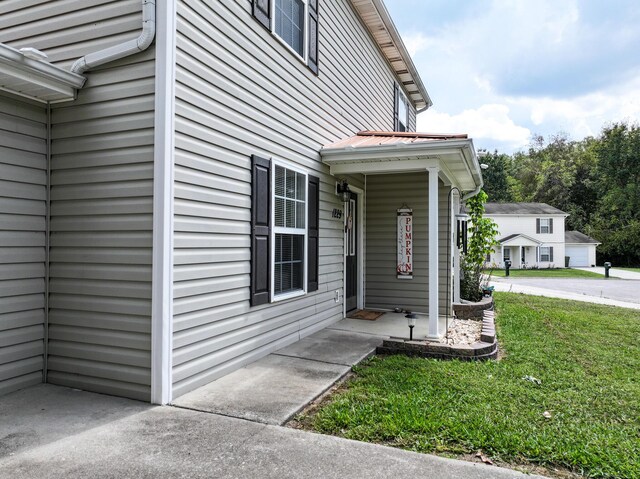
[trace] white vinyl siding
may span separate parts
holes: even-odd
[[[330,216],[333,209],[344,207],[335,193],[335,180],[318,160],[321,146],[352,135],[363,129],[386,130],[393,128],[393,96],[388,93],[396,78],[348,0],[324,1],[320,3],[320,35],[321,69],[317,77],[301,62],[291,61],[291,53],[252,17],[250,0],[178,2],[176,117],[173,380],[174,398],[342,318],[343,304],[335,302],[336,290],[343,289],[344,237],[343,221]],[[249,307],[251,154],[281,159],[320,179],[319,290],[293,299],[253,308]],[[354,178],[352,185],[362,187],[362,180]]]
[[[47,167],[46,144],[46,114],[44,105],[34,104],[15,98],[0,95],[0,395],[42,382],[43,377],[45,316],[46,177]]]
[[[52,383],[150,401],[150,379],[151,272],[155,61],[152,47],[146,51],[87,72],[87,83],[78,93],[77,101],[52,105],[51,154],[51,213],[48,381]],[[109,0],[81,1],[3,0],[0,21],[0,40],[16,48],[35,47],[47,53],[51,62],[67,69],[79,57],[138,37],[141,26],[141,0]]]

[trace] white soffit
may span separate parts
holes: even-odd
[[[82,87],[86,80],[83,76],[72,73],[47,62],[26,56],[18,50],[0,43],[0,89],[22,96],[43,102],[56,102],[74,100],[77,89]]]
[[[408,93],[418,112],[425,110],[431,106],[432,102],[412,60],[382,0],[351,0],[354,7],[366,26]]]

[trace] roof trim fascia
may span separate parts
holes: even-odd
[[[19,51],[0,42],[0,72],[19,81],[44,88],[53,93],[58,94],[60,98],[52,101],[74,100],[76,91],[84,85],[86,78],[80,75],[70,72],[50,63],[26,57]],[[33,96],[25,92],[12,89],[10,85],[0,85],[1,89],[42,102],[48,102],[45,99]]]

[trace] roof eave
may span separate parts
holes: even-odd
[[[82,76],[68,71],[44,61],[29,58],[17,50],[4,44],[0,43],[0,89],[41,102],[52,102],[74,100],[76,91],[84,85],[86,78]]]
[[[433,105],[432,101],[413,62],[391,17],[382,0],[352,0],[353,5],[363,22],[369,30],[381,51],[400,80],[400,74],[409,74],[417,92],[413,94],[408,91],[409,95],[416,107],[417,113],[424,111]],[[401,71],[393,65],[397,59],[389,55],[386,50],[390,47],[395,48],[406,66],[407,72]],[[375,31],[382,27],[389,35],[393,45],[381,44],[376,38]],[[374,8],[377,13],[382,24],[380,25],[375,18],[367,17],[361,12],[360,8],[366,4]],[[399,82],[408,90],[407,85],[402,81]],[[420,98],[413,98],[416,96]]]

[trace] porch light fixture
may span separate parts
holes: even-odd
[[[341,180],[341,181],[337,183],[337,195],[341,197],[342,201],[345,202],[349,201],[351,197],[351,191],[348,184],[346,180]]]
[[[410,330],[410,340],[413,340],[413,328],[415,327],[416,323],[417,315],[413,313],[409,312],[405,317],[406,317],[408,322],[408,326]]]

